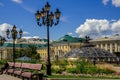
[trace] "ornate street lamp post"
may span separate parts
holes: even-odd
[[[1,61],[2,59],[2,45],[4,44],[5,40],[5,38],[1,36],[0,35],[0,40],[1,52]]]
[[[16,26],[14,25],[11,31],[11,35],[9,38],[10,32],[9,28],[8,30],[7,28],[6,34],[8,39],[10,39],[10,37],[13,39],[13,62],[15,62],[15,40],[18,39],[20,39],[21,38],[23,33],[21,29],[20,29],[19,33],[20,37],[18,38],[18,31],[16,30]]]
[[[59,9],[56,9],[56,12],[54,13],[50,11],[50,6],[48,2],[47,3],[45,6],[46,7],[41,9],[43,10],[41,11],[38,10],[35,15],[36,15],[37,25],[42,26],[43,25],[47,26],[47,46],[48,44],[47,51],[48,51],[47,56],[47,63],[46,65],[47,69],[47,73],[46,71],[47,75],[51,75],[51,66],[50,57],[50,53],[49,40],[49,27],[53,27],[51,26],[56,25],[59,23],[60,16],[60,12]]]

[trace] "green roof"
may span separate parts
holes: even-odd
[[[30,46],[35,46],[39,48],[41,48],[42,45],[42,48],[46,46],[43,46],[46,44],[15,44],[16,49],[17,48],[21,48],[19,47],[24,48],[28,48]],[[9,47],[13,47],[13,43],[4,43],[2,47],[4,48]]]
[[[54,42],[82,42],[86,39],[83,38],[73,37],[69,35],[66,35],[60,38],[56,41]]]
[[[47,39],[40,39],[40,41],[47,42]]]
[[[42,48],[47,48],[47,44],[42,44],[38,45],[38,47],[39,48],[44,49]]]

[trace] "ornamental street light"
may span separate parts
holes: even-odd
[[[20,39],[21,38],[23,33],[21,29],[20,28],[19,35],[21,37],[18,37],[18,31],[16,30],[16,26],[14,25],[11,31],[11,36],[8,35],[10,35],[10,31],[11,30],[7,29],[6,34],[8,39],[12,38],[13,40],[13,62],[15,62],[15,41],[16,39]]]
[[[38,10],[35,15],[36,16],[37,24],[38,25],[40,26],[45,25],[47,28],[47,46],[48,44],[47,48],[47,52],[48,50],[47,55],[47,64],[46,62],[47,71],[47,73],[46,71],[47,75],[51,75],[51,67],[50,56],[50,52],[49,39],[49,27],[52,27],[54,25],[58,25],[60,17],[60,13],[59,9],[56,9],[56,12],[54,13],[50,11],[50,6],[48,2],[47,2],[44,8],[42,8],[42,11],[40,11]]]
[[[6,40],[5,39],[4,37],[0,36],[0,40],[1,52],[1,61],[2,59],[2,46]]]

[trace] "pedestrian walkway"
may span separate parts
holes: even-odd
[[[120,79],[104,79],[92,78],[83,78],[77,79],[73,78],[75,79],[69,78],[52,78],[54,79],[50,78],[52,79],[49,78],[47,79],[43,79],[46,80],[120,80]],[[1,75],[0,76],[0,80],[22,80],[22,79],[9,75],[3,74]]]
[[[22,79],[9,75],[3,74],[1,75],[0,76],[0,80],[22,80]]]

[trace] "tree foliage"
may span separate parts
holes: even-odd
[[[37,51],[37,47],[33,45],[30,45],[28,48],[24,49],[23,49],[16,51],[15,56],[15,58],[18,58],[24,56],[31,57],[29,58],[34,59],[39,60],[40,58],[39,52],[38,54]]]
[[[38,52],[37,54],[37,47],[33,45],[29,46],[26,50],[26,54],[25,55],[33,59],[40,59],[40,56]]]

